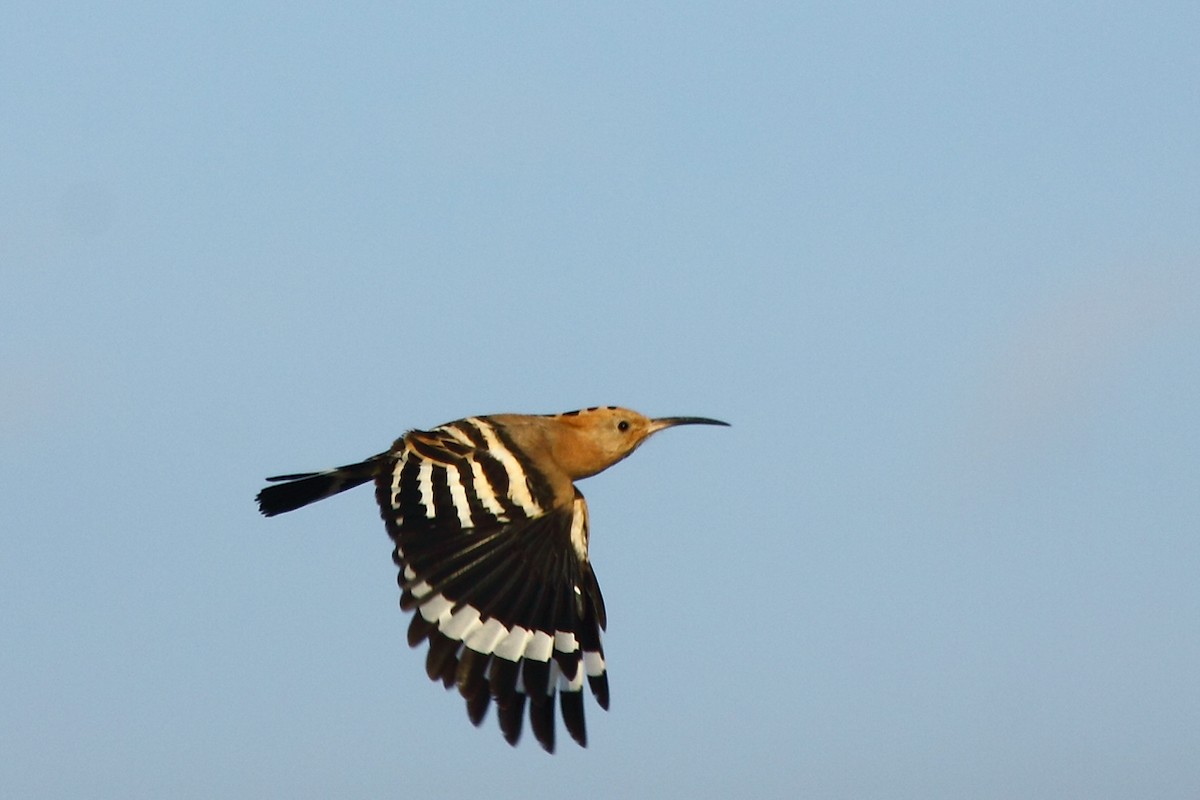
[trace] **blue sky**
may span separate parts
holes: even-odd
[[[732,4],[482,5],[106,4],[15,2],[0,25],[0,441],[5,502],[0,507],[0,794],[15,797],[289,797],[476,796],[929,798],[1195,797],[1200,788],[1200,538],[1200,55],[1196,4]],[[612,711],[589,708],[590,748],[507,747],[494,722],[473,730],[459,700],[425,680],[422,654],[406,647],[389,543],[365,489],[278,519],[260,519],[252,502],[264,476],[343,463],[380,451],[403,431],[481,412],[550,412],[613,402],[654,415],[713,415],[734,427],[672,430],[583,487],[592,508],[592,556],[608,603]]]

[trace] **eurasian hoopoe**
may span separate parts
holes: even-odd
[[[494,699],[503,736],[513,746],[520,736],[527,697],[531,728],[542,747],[552,753],[555,745],[555,693],[559,695],[563,722],[575,742],[587,746],[582,689],[585,676],[598,705],[608,709],[609,692],[600,631],[606,627],[605,605],[588,557],[588,514],[586,502],[573,482],[596,474],[628,456],[654,432],[684,424],[728,425],[721,421],[697,417],[648,418],[630,410],[609,406],[551,415],[499,415],[472,417],[404,435],[387,451],[359,463],[321,472],[277,476],[256,496],[262,514],[272,517],[373,480],[382,516],[395,546],[392,558],[400,571],[401,609],[415,611],[407,634],[411,647],[428,640],[426,667],[430,679],[460,689],[471,721],[478,727]]]

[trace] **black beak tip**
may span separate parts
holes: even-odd
[[[693,424],[722,426],[729,427],[730,423],[710,418],[700,417],[685,416],[683,417],[673,417],[661,418],[655,421],[664,424],[665,427],[671,427],[679,425],[686,425]]]

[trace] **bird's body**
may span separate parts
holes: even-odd
[[[469,717],[477,726],[494,700],[504,738],[515,745],[528,703],[531,727],[543,748],[553,751],[556,694],[568,733],[586,746],[582,691],[585,680],[600,707],[608,708],[608,686],[600,633],[607,623],[603,599],[588,558],[588,515],[586,502],[573,482],[595,474],[627,456],[654,432],[679,424],[727,424],[696,416],[650,419],[630,410],[609,406],[551,415],[499,415],[472,417],[404,435],[386,452],[357,463],[322,472],[279,476],[257,496],[261,512],[271,517],[373,480],[381,513],[394,545],[393,558],[400,571],[401,608],[415,611],[407,636],[412,647],[428,640],[427,671],[430,678],[458,688],[467,702]]]

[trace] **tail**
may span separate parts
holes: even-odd
[[[271,482],[282,482],[277,485],[265,487],[257,496],[259,511],[266,516],[272,516],[294,510],[373,480],[387,454],[380,454],[362,462],[320,472],[291,474],[266,478]]]

